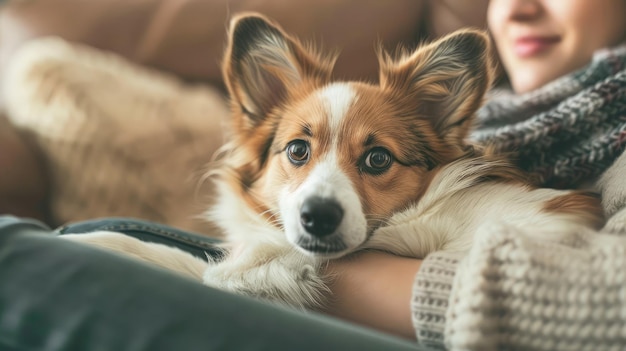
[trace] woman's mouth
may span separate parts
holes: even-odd
[[[524,58],[534,56],[542,53],[546,51],[552,47],[560,41],[560,37],[556,36],[547,37],[535,36],[524,36],[516,39],[514,43],[514,50],[517,56]]]

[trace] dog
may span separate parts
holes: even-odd
[[[217,187],[216,203],[209,215],[226,233],[224,260],[206,262],[177,249],[158,244],[146,243],[119,233],[105,232],[63,236],[70,239],[114,250],[166,268],[221,289],[311,310],[323,305],[328,294],[323,264],[359,250],[374,249],[421,259],[434,250],[466,250],[471,247],[474,234],[484,223],[501,222],[539,231],[556,233],[579,228],[600,228],[604,220],[599,198],[589,193],[538,188],[504,156],[466,141],[476,112],[492,82],[493,71],[488,36],[479,30],[462,30],[394,58],[380,50],[380,75],[378,83],[332,80],[333,57],[324,57],[285,32],[279,25],[259,14],[240,14],[231,21],[223,68],[224,79],[231,99],[233,135],[213,176]]]

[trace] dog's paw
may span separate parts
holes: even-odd
[[[203,281],[205,285],[242,295],[258,298],[269,301],[273,301],[299,308],[306,309],[316,308],[323,305],[324,296],[329,290],[314,265],[302,265],[295,267],[286,267],[276,263],[267,263],[263,265],[243,269],[223,264],[213,265],[206,269],[203,276]]]

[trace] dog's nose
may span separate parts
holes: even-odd
[[[317,237],[323,237],[332,234],[339,225],[343,217],[343,210],[337,201],[331,199],[327,199],[319,197],[311,197],[304,202],[300,210],[300,220],[302,225],[307,232]]]

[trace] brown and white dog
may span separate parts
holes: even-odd
[[[226,233],[229,254],[223,261],[207,263],[170,247],[145,243],[118,233],[102,232],[65,237],[114,249],[201,280],[206,285],[311,309],[324,302],[325,278],[320,269],[324,262],[363,249],[377,249],[420,259],[435,250],[466,250],[472,245],[473,235],[484,223],[500,222],[533,230],[556,233],[582,227],[598,228],[604,221],[598,198],[582,192],[535,188],[505,158],[465,143],[474,115],[491,83],[492,70],[489,57],[489,43],[485,33],[469,30],[457,32],[395,60],[380,54],[380,84],[331,81],[332,59],[322,57],[260,15],[245,14],[232,20],[223,71],[232,102],[234,135],[225,152],[220,169],[214,172],[219,196],[210,216]]]

